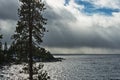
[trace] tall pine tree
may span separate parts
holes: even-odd
[[[7,53],[8,47],[7,46],[7,42],[5,42],[4,45],[4,55],[8,54]]]
[[[0,33],[0,54],[2,51],[2,45],[1,38],[2,40],[2,35]]]
[[[2,52],[2,45],[1,38],[2,40],[2,35],[0,33],[0,64],[3,62],[4,58],[4,56]]]
[[[14,39],[14,43],[18,44],[16,43],[18,43],[19,46],[21,42],[26,42],[26,44],[29,44],[29,51],[28,55],[29,53],[28,59],[29,57],[29,76],[30,80],[33,80],[33,68],[32,70],[33,64],[33,54],[32,47],[33,45],[37,47],[38,46],[39,46],[42,41],[42,37],[44,36],[44,32],[46,31],[44,25],[45,25],[47,20],[42,16],[43,12],[46,8],[45,9],[45,4],[41,1],[43,0],[19,0],[21,3],[21,5],[19,9],[18,10],[19,17],[19,21],[18,21],[15,33],[13,37]]]
[[[0,39],[2,39],[2,35],[0,33]]]

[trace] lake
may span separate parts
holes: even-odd
[[[44,69],[46,69],[51,78],[51,80],[120,80],[120,55],[62,55],[60,56],[60,55],[58,56],[64,58],[66,59],[61,62],[55,62],[45,63]],[[56,57],[58,57],[57,55]]]
[[[51,80],[120,80],[120,55],[95,55],[91,54],[93,55],[59,55],[54,57],[61,57],[65,59],[61,62],[52,62],[44,63],[44,68],[48,73],[50,76]],[[20,64],[16,65],[11,65],[10,67],[5,65],[3,70],[0,70],[0,80],[23,80],[28,77],[28,74],[23,74],[25,73],[20,74],[19,71],[22,69],[23,65]],[[19,78],[21,79],[18,79]]]

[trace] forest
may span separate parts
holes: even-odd
[[[22,69],[27,71],[29,75],[29,80],[33,80],[34,79],[33,75],[35,74],[39,74],[38,75],[36,79],[42,80],[46,80],[49,79],[49,75],[48,77],[45,71],[45,73],[38,73],[38,70],[42,68],[44,66],[40,64],[38,67],[37,67],[33,65],[37,62],[45,62],[54,61],[58,59],[55,59],[51,53],[44,48],[39,45],[43,42],[42,37],[43,37],[45,32],[47,32],[46,28],[43,26],[47,24],[47,19],[43,17],[43,12],[46,8],[45,9],[45,4],[40,0],[19,0],[21,4],[19,10],[18,8],[18,13],[19,19],[16,25],[16,29],[14,34],[11,34],[12,43],[11,44],[7,44],[7,42],[3,43],[1,42],[2,38],[4,38],[4,35],[0,34],[0,65],[13,64],[19,64],[24,63],[22,62],[29,64]],[[7,46],[10,45],[9,47]],[[23,70],[22,72],[24,72]]]

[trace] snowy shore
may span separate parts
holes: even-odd
[[[23,80],[27,78],[28,76],[28,74],[20,73],[20,72],[24,66],[23,67],[24,64],[19,65],[21,64],[14,65],[16,64],[8,66],[3,66],[2,70],[1,68],[0,71],[0,79],[3,80]]]
[[[0,80],[28,80],[28,76],[30,76],[26,73],[21,72],[23,73],[20,72],[24,70],[23,69],[24,65],[26,65],[26,63],[21,63],[23,64],[15,64],[4,66],[3,65],[1,69],[0,70]],[[38,62],[40,63],[36,63],[36,65],[40,64],[44,64],[42,63]]]

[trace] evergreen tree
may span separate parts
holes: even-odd
[[[2,39],[2,35],[0,33],[0,39]]]
[[[16,54],[17,62],[24,62],[22,61],[27,62],[28,60],[27,61],[28,55],[28,49],[29,47],[28,42],[22,41],[22,40],[17,43],[13,45],[13,46],[15,50],[14,51],[15,56]]]
[[[4,56],[2,52],[2,45],[1,38],[2,40],[2,35],[0,33],[0,65],[4,60]]]
[[[7,62],[8,61],[7,54],[8,56],[8,51],[7,42],[4,43],[3,53],[4,57],[4,61]]]
[[[0,33],[0,51],[2,51],[2,45],[1,38],[2,40],[2,35]]]
[[[2,35],[0,33],[0,45],[1,43]]]
[[[15,45],[17,42],[19,46],[22,41],[24,42],[28,42],[29,46],[29,54],[28,52],[29,56],[28,55],[29,59],[29,74],[30,80],[33,80],[33,68],[32,70],[33,64],[33,53],[32,49],[33,49],[32,47],[33,45],[37,47],[38,46],[40,46],[41,41],[42,43],[42,38],[44,35],[45,30],[46,32],[44,25],[45,25],[47,20],[42,16],[43,12],[45,9],[45,4],[40,0],[19,0],[21,3],[21,5],[19,9],[18,10],[19,18],[20,18],[17,24],[16,30],[14,36],[13,35]]]
[[[14,61],[15,63],[16,58],[16,54],[17,56],[16,51],[16,49],[15,51],[16,47],[14,41],[10,46],[8,50],[7,57],[6,55],[7,61],[12,62]]]
[[[5,42],[4,45],[4,55],[8,54],[7,53],[8,47],[7,46],[7,42]]]

